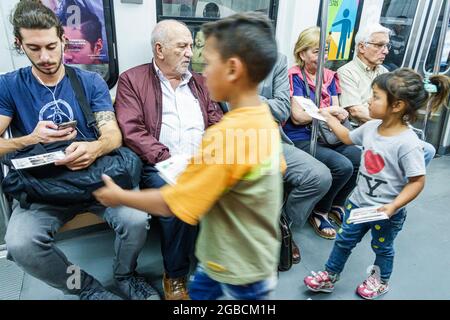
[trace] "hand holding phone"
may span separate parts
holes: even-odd
[[[77,121],[76,120],[74,121],[67,122],[59,124],[58,125],[58,130],[63,130],[69,128],[71,128],[76,129],[77,125]]]

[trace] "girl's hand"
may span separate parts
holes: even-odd
[[[341,122],[331,113],[330,112],[329,108],[322,108],[324,109],[319,109],[319,114],[320,114],[325,118],[327,123],[329,124],[329,123],[334,121]]]
[[[378,209],[378,212],[384,212],[389,218],[389,219],[393,217],[397,211],[399,209],[396,207],[391,203],[392,204],[387,204],[382,207]]]
[[[341,106],[332,106],[328,108],[325,109],[329,110],[330,114],[336,117],[342,122],[346,120],[349,116],[349,114],[345,109],[340,107]]]

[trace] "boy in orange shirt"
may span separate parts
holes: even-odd
[[[188,224],[195,225],[202,221],[196,247],[196,254],[199,264],[189,289],[190,297],[195,300],[211,300],[226,295],[230,298],[258,300],[267,299],[276,286],[280,244],[279,221],[282,202],[282,172],[286,168],[281,153],[281,141],[277,125],[273,119],[269,107],[260,100],[258,93],[258,84],[269,74],[277,59],[277,46],[271,22],[263,14],[247,13],[232,16],[222,20],[206,24],[203,28],[206,40],[204,54],[206,65],[204,73],[209,91],[213,100],[230,102],[231,110],[222,121],[206,131],[200,150],[174,186],[166,186],[159,190],[148,190],[137,192],[121,190],[109,177],[104,177],[105,187],[95,192],[97,199],[105,206],[113,207],[124,205],[162,216],[176,216]]]

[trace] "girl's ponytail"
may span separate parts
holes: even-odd
[[[437,87],[437,93],[430,92],[430,98],[429,102],[431,105],[431,111],[436,112],[444,104],[447,108],[448,99],[450,92],[450,78],[444,75],[434,75],[429,78],[430,83]]]

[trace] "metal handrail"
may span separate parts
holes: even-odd
[[[321,93],[322,91],[324,68],[324,64],[326,45],[326,37],[328,24],[328,20],[329,0],[321,0],[321,9],[320,38],[318,68],[316,75],[316,80],[315,99],[316,105],[320,108],[322,97]],[[318,128],[319,124],[317,119],[313,119],[312,128],[311,140],[310,147],[310,153],[314,158],[316,155],[318,135]]]
[[[4,217],[6,225],[7,227],[11,214],[11,206],[2,189],[1,184],[0,185],[0,209]],[[7,166],[3,165],[2,165],[0,169],[3,177],[7,176],[8,170],[9,170]],[[3,135],[3,139],[8,139],[12,137],[10,128],[8,128]]]

